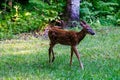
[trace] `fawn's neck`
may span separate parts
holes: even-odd
[[[86,33],[83,28],[79,33],[78,31],[78,43],[82,40],[83,40],[86,35]]]

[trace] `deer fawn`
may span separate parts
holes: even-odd
[[[50,40],[49,55],[49,63],[51,63],[51,52],[52,54],[52,62],[53,62],[55,58],[53,48],[55,45],[59,43],[60,44],[67,45],[71,46],[71,50],[70,63],[71,66],[72,62],[73,51],[77,57],[81,68],[84,69],[82,62],[80,60],[80,56],[76,47],[80,42],[82,39],[83,41],[83,38],[87,35],[85,34],[89,34],[94,35],[95,33],[85,21],[81,21],[80,24],[83,28],[80,32],[71,31],[67,31],[57,28],[52,27],[49,31],[48,34]]]

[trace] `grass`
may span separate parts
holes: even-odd
[[[70,47],[61,45],[56,45],[54,49],[56,58],[54,63],[52,64],[48,64],[48,55],[49,41],[47,40],[33,38],[26,40],[21,39],[17,39],[2,41],[0,43],[0,80],[120,80],[120,27],[108,27],[106,28],[96,29],[96,35],[94,36],[87,35],[86,37],[78,46],[79,51],[81,55],[81,59],[84,64],[85,69],[81,70],[79,66],[78,61],[75,55],[73,57],[73,63],[71,67],[69,66],[70,56]]]

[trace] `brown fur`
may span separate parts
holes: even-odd
[[[73,52],[75,53],[79,61],[80,65],[80,66],[83,70],[83,65],[81,61],[80,60],[80,56],[76,47],[79,43],[82,39],[83,41],[83,39],[86,35],[88,33],[92,35],[94,35],[94,33],[90,27],[85,22],[81,22],[81,26],[84,28],[79,32],[72,31],[68,31],[60,29],[53,27],[49,30],[48,34],[50,41],[49,56],[49,62],[51,62],[51,53],[52,51],[53,59],[52,57],[52,62],[53,62],[55,58],[53,48],[55,45],[59,43],[60,44],[67,45],[71,46],[71,53],[70,62],[70,66],[72,64],[72,60]],[[89,33],[88,31],[89,29]]]

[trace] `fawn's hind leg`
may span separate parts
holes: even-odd
[[[54,62],[55,57],[53,49],[52,50],[52,56],[53,54],[52,58],[52,62]]]
[[[54,54],[53,50],[54,44],[50,43],[49,52],[49,63],[51,63],[51,51],[52,53],[53,57],[52,60],[53,63],[54,59]]]

